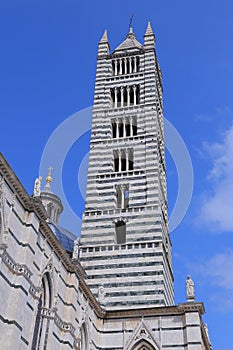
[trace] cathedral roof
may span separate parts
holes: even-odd
[[[60,242],[64,249],[68,252],[72,253],[74,245],[74,240],[77,239],[77,235],[76,237],[74,234],[67,230],[58,226],[53,223],[48,223],[48,224],[55,235]]]
[[[119,53],[119,51],[124,51],[139,50],[143,48],[143,45],[137,41],[135,34],[133,32],[132,28],[130,28],[129,32],[126,37],[124,41],[114,50],[114,53]]]

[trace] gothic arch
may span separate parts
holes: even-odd
[[[153,347],[155,346],[153,346],[146,340],[140,340],[133,346],[132,350],[158,350]]]

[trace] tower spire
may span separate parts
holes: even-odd
[[[98,48],[98,56],[107,55],[109,53],[110,49],[109,43],[108,41],[107,30],[105,30],[99,43]]]
[[[109,43],[108,42],[107,30],[105,30],[100,41],[100,43],[107,43],[105,42]]]
[[[146,35],[154,35],[151,25],[150,21],[148,21],[147,28],[145,34]]]
[[[147,27],[144,37],[144,47],[147,49],[154,49],[155,43],[155,36],[152,29],[150,22],[149,20],[147,26]]]
[[[129,32],[132,32],[132,25],[133,17],[133,13],[130,18],[129,27]]]

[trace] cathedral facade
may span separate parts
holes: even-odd
[[[33,196],[28,195],[4,157],[0,154],[0,349],[24,349],[139,350],[198,350],[211,349],[207,328],[203,323],[202,316],[205,312],[203,302],[195,302],[194,285],[189,275],[186,282],[187,301],[175,306],[174,299],[171,242],[168,229],[165,152],[164,147],[164,125],[162,91],[162,78],[155,49],[155,37],[149,22],[142,43],[138,43],[131,27],[125,39],[115,50],[111,52],[106,31],[99,42],[94,100],[85,210],[83,215],[80,239],[59,225],[59,218],[63,208],[60,198],[51,189],[52,176],[50,168],[45,187],[41,191],[41,178],[36,179]]]

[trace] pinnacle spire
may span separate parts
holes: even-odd
[[[102,37],[100,41],[100,43],[104,43],[108,42],[107,30],[105,30]]]
[[[150,22],[149,20],[148,23],[147,28],[145,34],[146,35],[154,35]]]
[[[154,49],[155,43],[155,36],[152,29],[150,22],[149,20],[147,26],[147,27],[144,37],[144,47],[146,47],[148,49]]]
[[[108,30],[105,30],[101,39],[99,42],[98,49],[98,56],[107,55],[109,52],[110,48],[108,40],[107,31]]]

